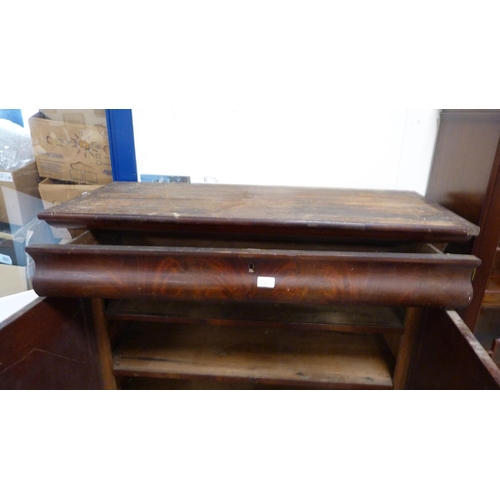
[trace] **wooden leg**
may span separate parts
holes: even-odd
[[[100,299],[91,299],[93,315],[95,327],[100,370],[104,389],[116,389],[117,387],[115,378],[113,374],[113,368],[111,347],[107,323],[105,316],[104,300]]]
[[[396,363],[393,383],[394,389],[403,389],[407,388],[410,373],[412,356],[417,344],[417,339],[421,326],[422,308],[411,307],[407,309],[404,326],[404,331],[399,349]]]

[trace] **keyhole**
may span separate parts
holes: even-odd
[[[253,263],[250,263],[248,267],[248,269],[249,273],[253,273],[255,272],[254,265]]]

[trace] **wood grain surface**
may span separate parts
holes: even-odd
[[[182,301],[125,300],[111,300],[107,308],[106,315],[109,321],[117,321],[128,322],[133,321],[150,323],[154,322],[225,326],[250,326],[264,328],[268,327],[294,329],[312,328],[316,330],[332,331],[357,334],[385,334],[401,335],[403,331],[404,310],[388,307],[362,306],[314,306],[306,304],[250,303]]]
[[[125,183],[115,182],[42,212],[38,216],[55,226],[139,230],[163,230],[173,232],[215,231],[219,233],[250,235],[255,234],[277,235],[292,237],[300,232],[300,237],[330,238],[396,239],[418,241],[458,241],[467,240],[478,233],[478,227],[444,208],[427,201],[417,193],[398,191],[230,185],[157,183]]]
[[[88,297],[100,305],[99,318],[104,325],[104,303],[97,299],[125,300],[106,311],[113,335],[113,371],[116,376],[138,376],[286,384],[330,388],[392,388],[394,379],[398,386],[411,386],[416,349],[421,347],[422,322],[415,323],[415,337],[401,340],[401,328],[390,316],[378,324],[368,306],[461,308],[469,305],[472,295],[471,273],[481,263],[475,256],[444,254],[433,243],[466,241],[479,233],[477,226],[412,192],[312,188],[138,183],[113,183],[41,213],[39,217],[56,226],[87,227],[90,231],[68,245],[32,245],[27,250],[37,265],[32,287],[41,296]],[[356,313],[342,316],[339,306],[366,307],[356,326]],[[225,303],[238,306],[218,315],[215,307]],[[398,374],[394,377],[395,359],[402,351]],[[138,308],[136,300],[155,301]],[[282,308],[281,315],[273,316],[273,306]],[[177,303],[188,305],[172,313]],[[158,305],[162,302],[171,305],[170,309]],[[295,310],[286,316],[287,306]],[[207,303],[209,311],[199,311]],[[189,310],[189,303],[199,305]]]
[[[340,388],[387,389],[392,388],[392,376],[395,360],[381,336],[357,335],[317,331],[305,329],[301,331],[282,329],[238,328],[234,329],[214,326],[170,325],[153,324],[145,332],[143,326],[132,325],[114,352],[114,370],[116,375],[125,375],[180,378],[204,378],[222,381],[243,380],[267,383],[329,388]]]
[[[91,312],[87,302],[79,299],[38,298],[17,314],[4,322],[0,322],[0,390],[66,390],[73,389],[90,390],[101,389],[103,385],[99,371],[96,343]]]
[[[447,255],[438,252],[421,254],[371,251],[365,252],[239,249],[182,247],[162,247],[95,245],[69,245],[32,245],[28,250],[37,266],[33,282],[34,289],[40,296],[69,296],[103,298],[141,298],[172,300],[225,300],[237,302],[276,302],[292,304],[365,304],[369,305],[465,307],[472,298],[471,272],[480,263],[476,257]],[[273,279],[271,288],[258,286],[261,277]]]
[[[456,312],[432,308],[426,308],[421,313],[419,334],[415,341],[415,347],[412,352],[410,366],[405,385],[407,389],[473,390],[500,389],[500,370]]]

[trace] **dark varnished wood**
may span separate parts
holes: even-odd
[[[475,257],[444,255],[436,251],[422,254],[372,251],[356,252],[341,251],[277,250],[176,247],[139,247],[100,245],[69,245],[32,245],[28,251],[35,260],[37,269],[32,285],[39,295],[114,298],[145,298],[175,300],[228,300],[238,302],[256,301],[267,302],[325,304],[369,304],[373,305],[465,307],[471,300],[472,292],[470,275],[479,262]],[[276,280],[273,289],[257,287],[258,277],[271,277]]]
[[[475,330],[488,286],[494,265],[498,244],[500,237],[500,140],[499,140],[494,160],[492,166],[487,190],[485,194],[479,224],[483,230],[474,240],[473,248],[471,253],[481,259],[481,263],[476,272],[473,284],[474,296],[469,306],[462,314],[463,319],[471,330]]]
[[[103,387],[99,371],[99,364],[94,333],[92,315],[86,301],[74,299],[64,299],[49,298],[36,300],[13,317],[0,324],[0,389],[99,389]]]
[[[309,329],[358,334],[385,334],[402,335],[404,311],[388,307],[359,306],[312,306],[308,304],[299,305],[295,304],[291,305],[276,303],[249,303],[237,304],[233,302],[167,301],[135,300],[110,301],[105,314],[110,321],[179,323],[197,325],[266,327],[296,329]]]
[[[415,348],[412,353],[412,357],[405,385],[407,389],[475,390],[494,389],[500,389],[500,371],[457,313],[453,311],[445,311],[433,308],[427,308],[421,311],[419,334],[415,341]]]
[[[409,240],[416,241],[464,241],[477,234],[477,227],[444,208],[429,202],[416,193],[391,191],[263,186],[246,186],[209,184],[141,183],[112,183],[83,196],[44,211],[38,217],[53,225],[67,227],[85,227],[93,229],[160,230],[172,233],[179,232],[195,233],[200,231],[246,236],[273,236],[324,239],[340,238]]]
[[[40,295],[88,297],[93,298],[95,323],[103,340],[107,335],[102,299],[116,299],[128,302],[128,309],[112,307],[118,303],[111,301],[107,313],[113,335],[113,372],[118,377],[139,376],[241,381],[326,388],[382,388],[409,387],[414,375],[416,346],[420,346],[422,323],[418,307],[465,307],[472,297],[471,274],[480,261],[473,256],[444,254],[430,243],[461,242],[477,234],[477,226],[413,193],[402,192],[234,186],[117,183],[44,212],[39,216],[54,225],[85,226],[92,230],[66,246],[35,245],[27,249],[37,263],[33,286]],[[381,330],[379,325],[356,325],[334,320],[328,327],[322,319],[311,321],[311,313],[341,306],[411,307],[402,337],[400,327]],[[171,305],[192,303],[212,305],[209,315],[180,308],[175,315],[168,308],[140,307],[130,310],[130,302],[152,301]],[[235,305],[233,313],[218,317],[213,310],[222,303]],[[286,314],[286,308],[296,307],[295,315],[272,317],[271,309],[278,304]],[[258,277],[274,278],[273,288],[257,287]],[[309,308],[307,319],[300,319],[299,308]]]
[[[485,335],[482,330],[485,320],[480,317],[482,303],[500,234],[500,179],[499,175],[500,153],[500,110],[442,110],[441,121],[425,199],[440,204],[480,226],[480,234],[467,244],[454,244],[449,246],[449,251],[474,254],[483,261],[476,271],[473,283],[474,295],[470,305],[460,313],[469,328],[480,335]]]
[[[491,356],[494,363],[500,368],[500,338],[498,338],[493,341],[492,346],[492,354]]]

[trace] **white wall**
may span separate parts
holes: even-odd
[[[439,111],[434,109],[418,110],[338,110],[332,111],[293,109],[284,110],[254,109],[215,110],[132,109],[138,174],[179,175],[190,176],[192,182],[215,182],[223,183],[346,187],[376,189],[405,189],[425,192],[438,127]]]

